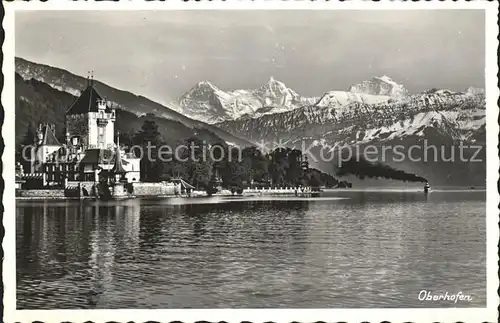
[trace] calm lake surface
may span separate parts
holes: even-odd
[[[237,308],[434,307],[486,307],[486,272],[485,191],[434,191],[428,195],[414,191],[363,191],[335,190],[325,192],[321,198],[270,197],[264,198],[221,197],[182,199],[136,199],[117,202],[87,201],[17,201],[16,227],[17,235],[17,309],[97,308]],[[434,294],[461,292],[472,296],[472,301],[419,301],[418,295],[424,289]]]

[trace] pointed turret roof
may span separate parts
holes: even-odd
[[[98,106],[97,102],[103,99],[96,90],[94,86],[93,82],[91,82],[70,107],[66,112],[67,115],[82,114],[93,112],[98,112]],[[111,111],[109,107],[106,107],[106,113]]]
[[[43,133],[43,140],[42,144],[45,145],[52,145],[61,146],[55,135],[48,125],[46,125],[44,130]]]

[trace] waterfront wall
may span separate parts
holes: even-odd
[[[33,198],[58,198],[65,197],[65,190],[63,189],[29,189],[23,190],[25,189],[19,189],[21,190],[16,190],[16,197]]]
[[[95,183],[92,181],[80,181],[82,182],[74,181],[68,181],[65,190],[65,196],[70,197],[86,197],[93,196],[95,195],[95,191],[94,187]]]
[[[136,182],[125,184],[125,191],[133,195],[138,197],[145,196],[156,196],[175,195],[176,187],[173,183],[154,183]],[[94,189],[95,182],[79,182],[81,186],[81,191],[80,196],[92,196],[95,194]],[[78,182],[69,182],[67,186],[78,187]]]
[[[132,189],[131,194],[135,196],[156,196],[175,195],[176,191],[179,192],[179,190],[177,186],[171,183],[167,184],[161,183],[149,183],[139,182],[137,183],[132,183]]]
[[[81,182],[69,181],[64,189],[16,189],[16,197],[35,198],[60,198],[64,197],[83,198],[88,198],[96,195],[95,182]],[[178,185],[171,183],[152,183],[136,182],[134,183],[127,183],[123,189],[128,193],[134,196],[140,197],[153,196],[173,196],[180,192],[180,188]]]

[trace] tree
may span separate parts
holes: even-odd
[[[33,145],[35,141],[36,133],[35,129],[32,124],[32,122],[29,122],[26,130],[25,134],[21,143],[22,146],[31,145]]]
[[[312,172],[308,184],[312,187],[318,187],[322,185],[322,182],[320,176],[317,172]]]
[[[36,132],[31,122],[29,122],[22,140],[17,146],[15,158],[17,163],[19,161],[25,170],[28,166],[29,167],[30,162],[23,157],[27,157],[28,156],[23,156],[23,151],[24,147],[30,146],[34,145],[36,137]],[[28,155],[27,151],[24,155]]]
[[[260,150],[253,146],[247,147],[242,150],[242,160],[246,173],[247,171],[246,181],[256,181],[258,182],[264,180],[265,175],[267,172],[267,160]]]
[[[158,151],[163,142],[157,126],[155,122],[151,120],[145,120],[139,132],[135,135],[134,140],[135,144],[141,146],[142,154],[135,153],[138,155],[142,155],[141,162],[141,176],[143,181],[158,181],[163,172],[163,162],[158,157]]]
[[[288,166],[286,175],[286,179],[287,185],[296,186],[300,185],[300,181],[304,174],[302,167],[302,151],[295,149],[288,152]]]
[[[133,130],[128,131],[130,132],[120,132],[118,135],[120,143],[120,145],[124,146],[127,151],[130,151],[131,147],[134,146],[134,139],[137,135],[137,133]]]
[[[207,188],[212,177],[213,167],[213,161],[207,156],[208,148],[206,143],[195,137],[191,137],[186,140],[184,144],[185,148],[181,151],[178,162],[182,163],[184,167],[184,173],[186,177],[186,180],[196,187],[205,189]]]
[[[206,192],[208,196],[212,196],[213,194],[217,193],[217,187],[216,189],[217,184],[216,182],[215,173],[212,173],[211,179],[210,180],[206,188]]]
[[[239,188],[243,188],[244,182],[248,182],[250,178],[249,174],[253,173],[252,172],[250,162],[248,156],[244,156],[242,151],[240,157],[240,150],[230,147],[228,147],[226,155],[226,162],[223,168],[221,173],[224,186],[232,190],[232,192],[236,192]]]
[[[271,178],[274,185],[281,186],[286,184],[286,174],[289,167],[288,154],[290,151],[290,149],[279,148],[272,151],[269,155],[269,174]]]

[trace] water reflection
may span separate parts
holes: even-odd
[[[485,192],[422,194],[403,192],[360,192],[338,191],[334,195],[346,199],[298,200],[269,199],[259,200],[198,200],[191,205],[165,200],[129,200],[120,202],[18,201],[16,221],[17,229],[17,260],[18,308],[138,308],[221,307],[382,307],[485,306]],[[421,289],[454,292],[461,291],[474,294],[474,302],[470,304],[433,304],[419,302],[416,297]]]

